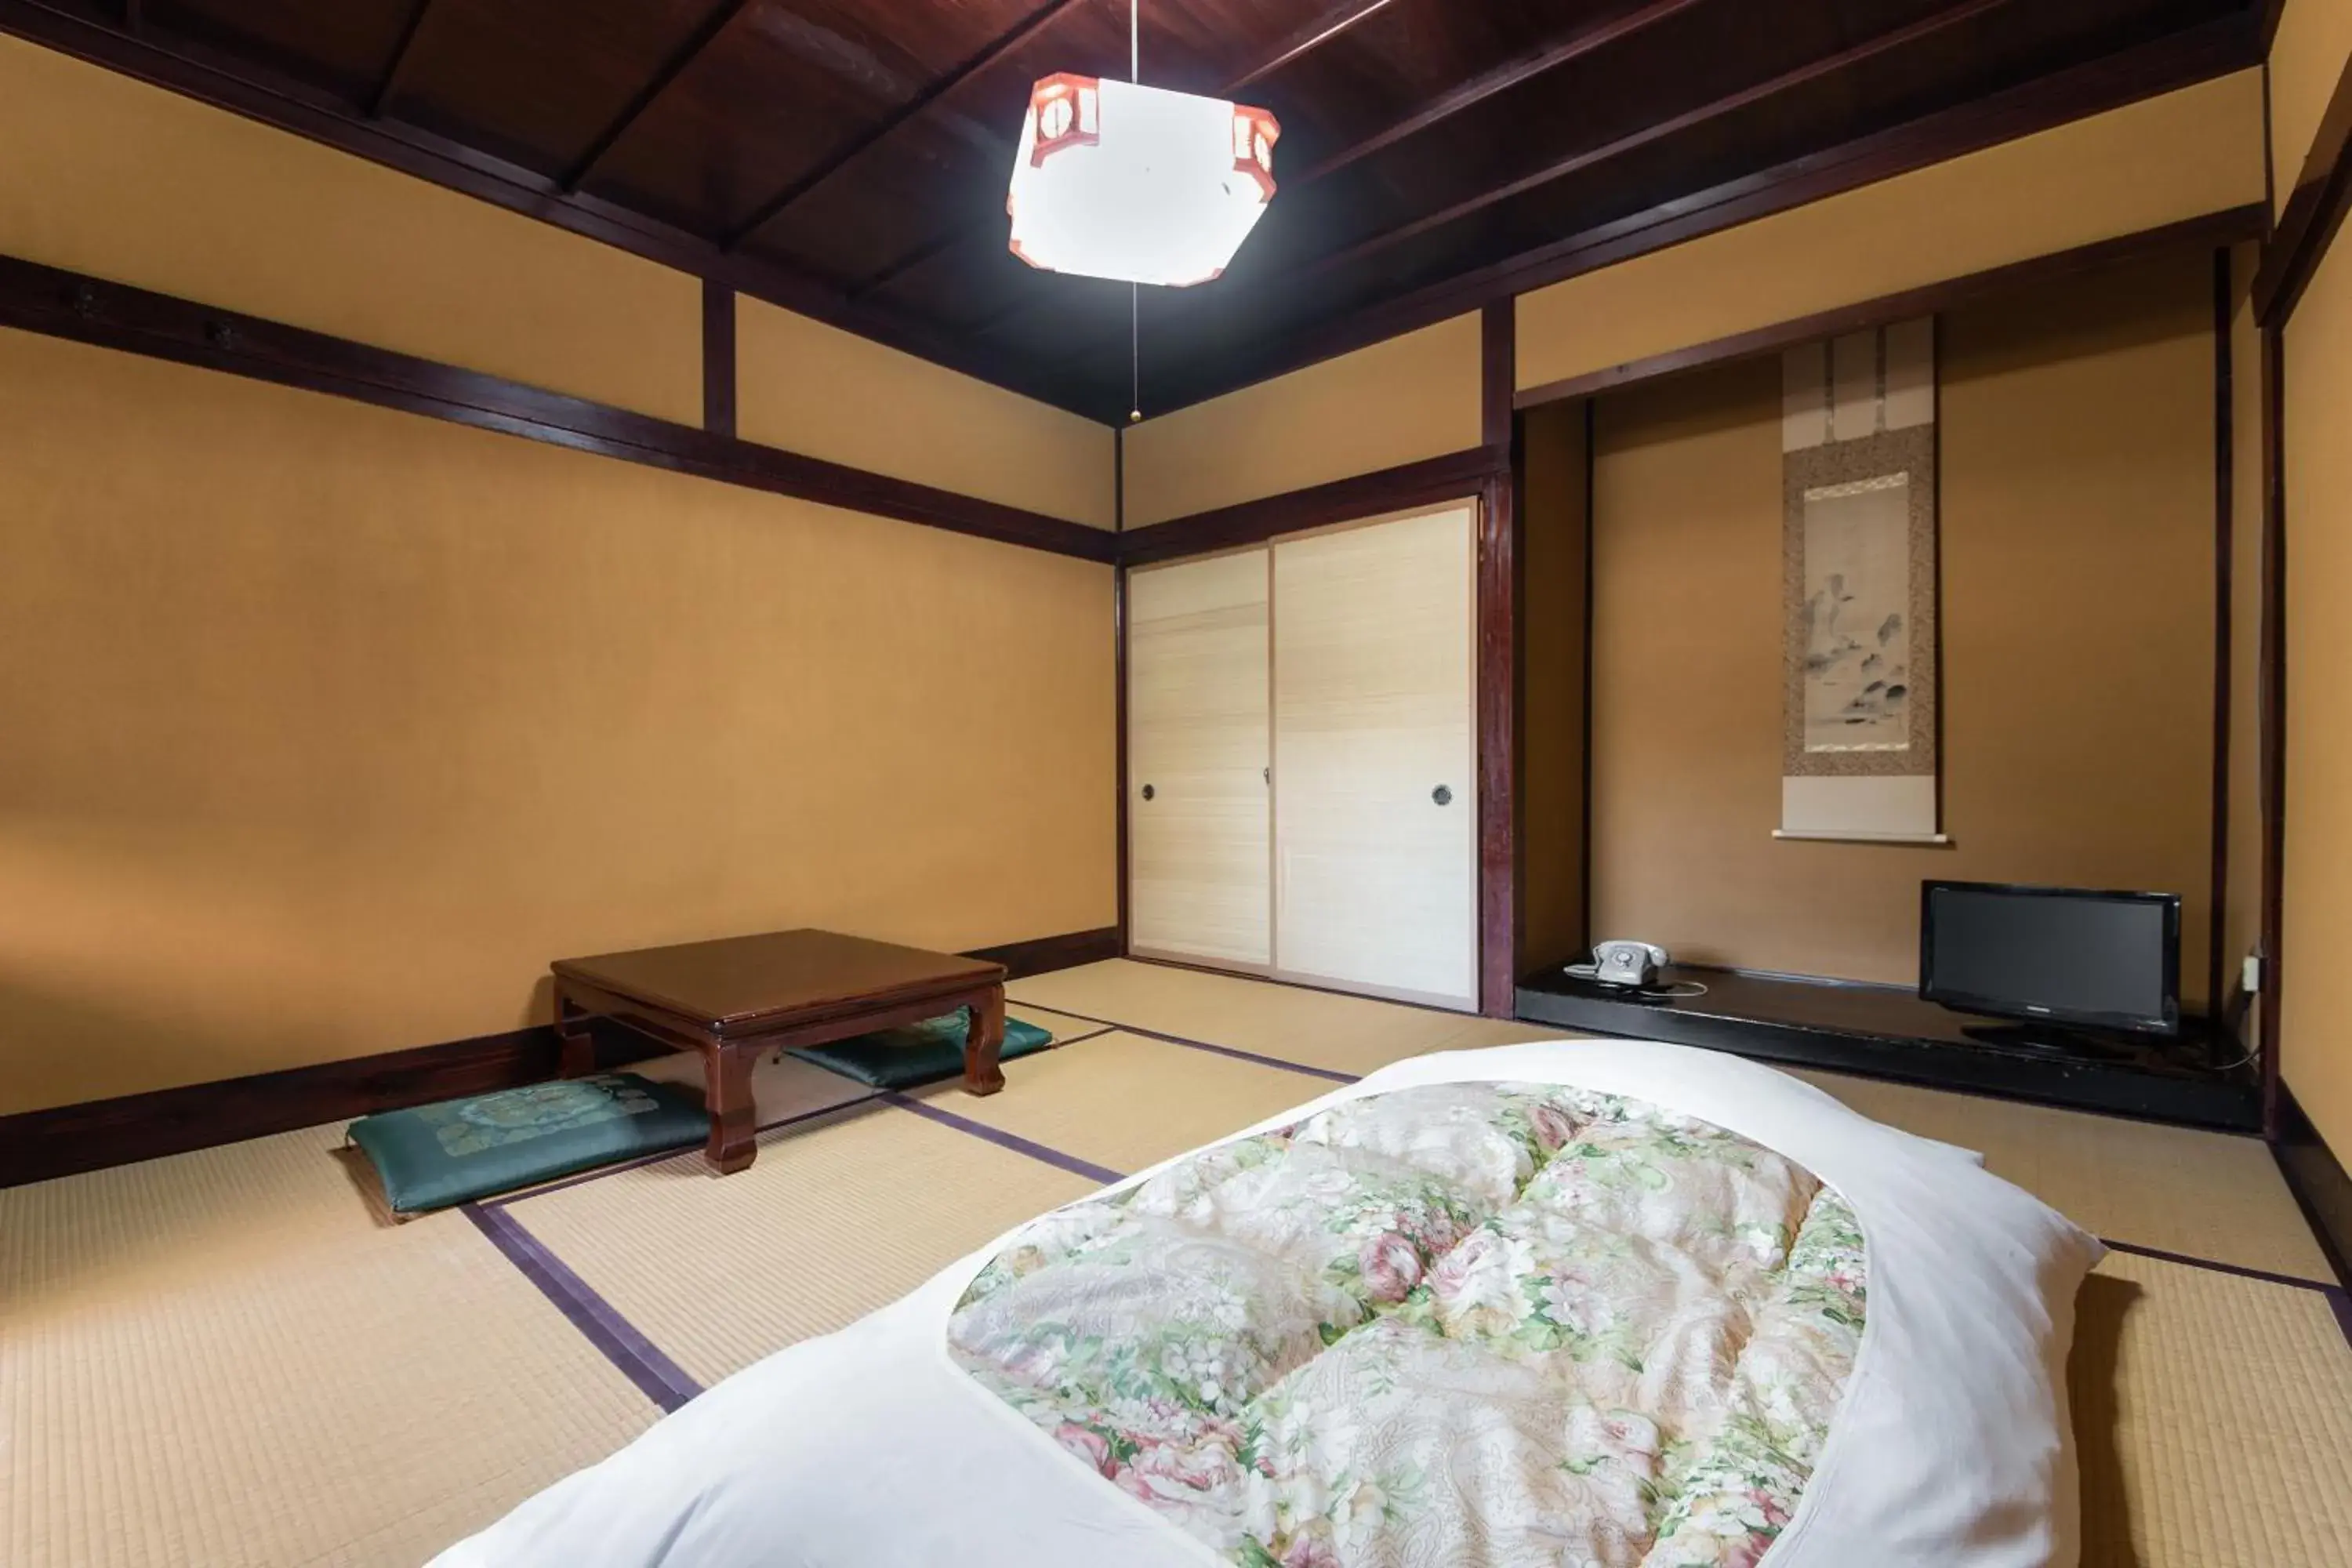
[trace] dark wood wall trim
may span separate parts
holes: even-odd
[[[751,489],[1083,559],[1108,562],[1116,555],[1117,536],[1107,531],[782,450],[488,374],[11,258],[0,257],[0,325],[319,392]]]
[[[0,1187],[7,1187],[345,1120],[381,1111],[544,1081],[557,1074],[558,1043],[552,1027],[538,1026],[444,1044],[0,1117]],[[969,955],[1003,963],[1014,979],[1118,956],[1118,931],[1106,928],[976,950]],[[614,1068],[662,1053],[626,1029],[597,1032],[598,1063]]]
[[[1596,602],[1597,475],[1599,453],[1598,399],[1588,399],[1583,405],[1583,571],[1581,675],[1581,747],[1580,808],[1580,926],[1588,945],[1605,939],[1596,937],[1593,920],[1593,728]]]
[[[2213,251],[2212,278],[2215,375],[2215,642],[2211,794],[2211,879],[2210,891],[2208,1010],[2219,1029],[2234,1036],[2237,1010],[2230,1002],[2235,988],[2225,986],[2227,959],[2225,921],[2230,885],[2231,752],[2235,653],[2233,600],[2234,552],[2234,376],[2232,330],[2235,314],[2232,252],[2224,246]]]
[[[1115,867],[1118,879],[1117,929],[1118,952],[1126,952],[1131,935],[1130,894],[1130,853],[1129,720],[1129,658],[1128,648],[1129,579],[1125,567],[1116,571],[1113,592],[1114,679],[1116,683],[1114,719],[1117,730],[1114,741],[1115,784],[1118,793],[1115,819]]]
[[[1116,854],[1118,928],[1120,952],[1125,953],[1131,941],[1129,822],[1129,646],[1128,625],[1129,584],[1126,566],[1122,563],[1114,573],[1113,614],[1115,700],[1115,784],[1118,793],[1116,811]],[[1123,537],[1125,527],[1124,426],[1114,431],[1115,523]]]
[[[852,301],[845,291],[579,191],[567,189],[563,182],[459,143],[287,77],[278,77],[148,20],[136,29],[98,15],[76,16],[37,0],[0,0],[0,30],[17,37],[697,276],[1038,399],[1065,406],[1052,380],[1028,374],[1022,365],[939,332],[870,300]]]
[[[2093,272],[2176,249],[2218,247],[2262,237],[2268,215],[2259,204],[2214,213],[1813,314],[1518,391],[1514,399],[1521,409],[1566,398],[1589,396],[1673,374],[1949,310],[2056,279]]]
[[[1236,357],[1231,374],[1182,390],[1161,412],[1171,412],[1559,281],[2081,119],[2263,63],[2256,18],[2250,14],[2227,17],[1692,195],[1682,196],[1396,299],[1307,332],[1276,340],[1255,357]]]
[[[2275,234],[2267,247],[2254,286],[2254,300],[2259,320],[2265,325],[2283,325],[2292,313],[2352,206],[2352,61],[2348,61],[2336,85],[2305,162],[2281,211]]]
[[[2261,335],[2262,450],[2263,496],[2259,689],[2261,709],[2260,784],[2263,798],[2261,951],[2263,960],[2258,1007],[2265,1132],[2274,1139],[2279,1135],[2284,1085],[2281,1075],[2283,990],[2286,978],[2282,953],[2285,838],[2286,692],[2285,576],[2287,563],[2284,418],[2284,345],[2282,327],[2266,323]]]
[[[2272,1150],[2284,1178],[2320,1242],[2339,1283],[2352,1289],[2352,1178],[2291,1094],[2281,1093],[2279,1122],[2272,1135]]]
[[[1007,968],[1009,979],[1016,980],[1119,957],[1122,951],[1118,927],[1112,926],[972,950],[964,956],[1000,963]]]
[[[713,434],[730,437],[737,436],[738,368],[736,292],[721,283],[706,281],[703,288],[702,345],[704,429]]]
[[[557,1075],[558,1043],[552,1027],[535,1027],[434,1046],[24,1113],[0,1119],[0,1188],[210,1147],[390,1110],[543,1081]],[[655,1054],[655,1047],[598,1035],[599,1065],[614,1067]]]
[[[1486,305],[1482,313],[1482,437],[1486,452],[1501,452],[1505,459],[1482,485],[1476,575],[1475,726],[1478,772],[1479,999],[1482,1013],[1507,1018],[1515,1012],[1517,982],[1517,847],[1516,819],[1519,514],[1512,398],[1515,377],[1516,313],[1513,300]]]
[[[1119,561],[1126,565],[1139,565],[1262,542],[1277,535],[1479,494],[1490,479],[1509,467],[1508,445],[1501,447],[1482,446],[1128,531],[1118,537]]]

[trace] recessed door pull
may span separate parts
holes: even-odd
[[[1449,787],[1441,784],[1433,790],[1432,798],[1435,804],[1441,806],[1448,805],[1453,798],[1453,794]]]
[[[1154,786],[1148,783],[1142,786],[1140,793],[1143,799],[1148,802],[1153,799],[1155,795]]]

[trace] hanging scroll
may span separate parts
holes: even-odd
[[[1938,839],[1935,322],[1930,318],[1807,345],[1784,355],[1784,752],[1781,837],[1933,842]]]

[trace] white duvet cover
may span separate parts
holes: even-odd
[[[2076,1488],[2063,1375],[2076,1290],[2100,1244],[1961,1152],[1871,1122],[1800,1080],[1737,1058],[1658,1044],[1580,1040],[1409,1059],[1005,1237],[843,1332],[789,1348],[724,1382],[610,1458],[548,1489],[439,1563],[1013,1568],[1564,1563],[1743,1568],[2016,1568],[2075,1562]],[[1381,1194],[1411,1177],[1407,1218],[1361,1220],[1369,1169]],[[1641,1258],[1630,1274],[1588,1245],[1596,1231],[1633,1235]],[[1307,1190],[1339,1194],[1349,1215],[1296,1224]],[[1180,1321],[1230,1312],[1240,1355]],[[1189,1226],[1183,1261],[1160,1234],[1172,1216]],[[1040,1314],[1087,1335],[1032,1333]],[[1265,1277],[1292,1282],[1281,1289],[1223,1287]],[[1153,1425],[1181,1400],[1181,1431]],[[1499,1105],[1514,1137],[1489,1137]]]

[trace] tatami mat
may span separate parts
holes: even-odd
[[[1092,1191],[1091,1181],[879,1102],[765,1135],[751,1168],[724,1179],[709,1174],[698,1151],[516,1202],[506,1211],[563,1260],[588,1286],[697,1380],[708,1384],[784,1345],[839,1328],[916,1287],[940,1268],[1018,1223]]]
[[[1276,1057],[1317,1068],[1360,1076],[1402,1058],[1428,1052],[1558,1037],[1560,1031],[1154,963],[1113,960],[1015,982],[1008,991],[1023,1002],[1136,1027]]]
[[[564,1475],[622,1445],[656,1417],[656,1409],[459,1215],[381,1226],[332,1151],[341,1129],[328,1127],[3,1192],[0,1204],[0,1561],[30,1568],[416,1563]]]
[[[2097,1235],[2149,1247],[2321,1281],[2333,1278],[2327,1264],[2265,1146],[2259,1139],[2179,1128],[1807,1070],[1798,1074],[1877,1121],[1984,1153],[1988,1169],[2023,1187]]]
[[[1329,1080],[1118,1031],[1006,1065],[1006,1091],[975,1100],[949,1083],[919,1092],[922,1102],[1119,1173],[1131,1173],[1276,1114],[1338,1087]]]
[[[412,1564],[644,1429],[655,1406],[544,1294],[460,1214],[391,1226],[370,1180],[330,1127],[0,1194],[0,1562],[33,1565]],[[1421,1052],[1549,1037],[1549,1030],[1123,961],[1018,982],[1014,1008],[1070,1044],[1008,1065],[1006,1092],[979,1100],[945,1083],[898,1102],[797,1060],[762,1062],[753,1083],[767,1133],[749,1172],[716,1179],[695,1151],[552,1187],[499,1205],[575,1280],[647,1342],[706,1384],[785,1344],[843,1326],[1023,1219],[1090,1191],[1089,1168],[1130,1172],[1318,1096],[1343,1078]],[[2072,1375],[2084,1456],[2087,1568],[2323,1568],[2352,1536],[2352,1355],[2324,1292],[2118,1253],[2086,1287]],[[2294,1276],[2326,1278],[2322,1259],[2260,1142],[1821,1074],[1808,1076],[1872,1116],[1987,1153],[1990,1165],[2110,1238]],[[1316,1074],[1132,1033],[1150,1030],[1318,1069]],[[638,1069],[698,1085],[699,1060],[679,1055]]]
[[[752,1089],[759,1122],[762,1127],[868,1097],[876,1092],[870,1086],[778,1052],[763,1057],[754,1068]],[[681,1052],[650,1058],[626,1069],[650,1078],[701,1090],[705,1083],[705,1065],[699,1054]],[[1104,1032],[1105,1025],[1038,1008],[1008,1006],[1007,1016],[1045,1029],[1056,1046]]]
[[[1056,1046],[1100,1033],[1106,1026],[1102,1023],[1040,1007],[1007,1003],[1007,1016],[1011,1019],[1018,1019],[1046,1029]]]
[[[2114,1252],[2084,1288],[2070,1377],[2083,1472],[2085,1522],[2084,1568],[2337,1568],[2352,1538],[2352,1352],[2324,1294],[2188,1266]]]
[[[793,1057],[763,1056],[754,1067],[751,1088],[759,1125],[764,1127],[870,1098],[877,1092],[872,1087]],[[627,1070],[681,1086],[700,1094],[705,1087],[705,1066],[699,1054],[677,1053],[646,1060]]]

